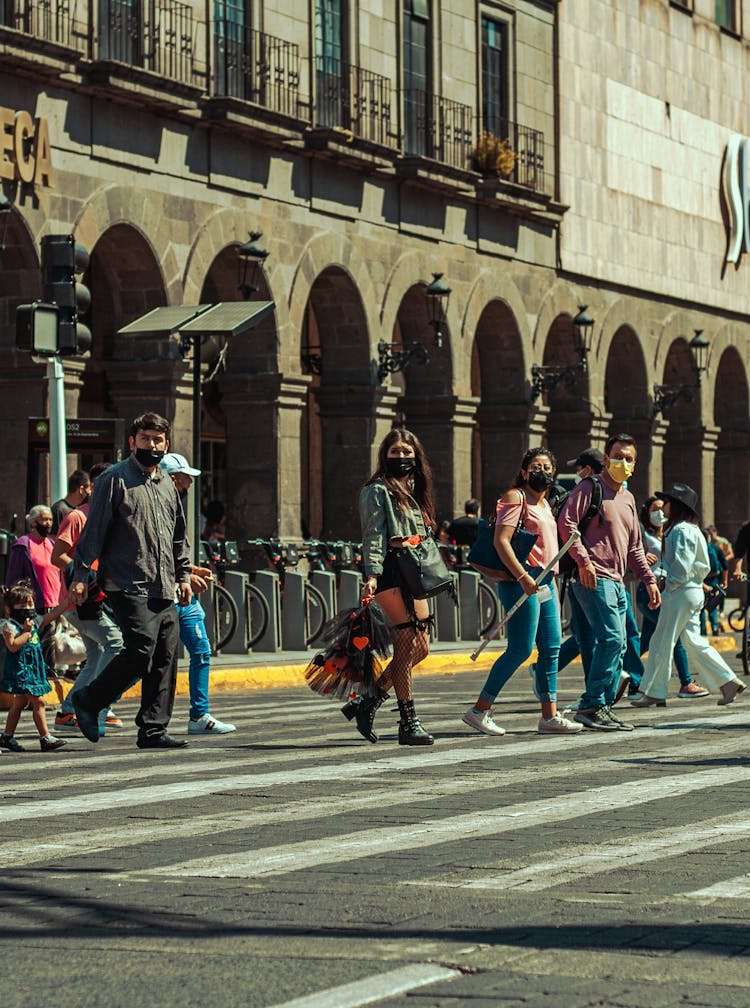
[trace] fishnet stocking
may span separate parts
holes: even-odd
[[[424,659],[429,652],[429,633],[427,627],[417,628],[411,623],[395,627],[393,657],[385,669],[377,684],[381,690],[388,691],[392,685],[398,700],[404,701],[412,699],[412,668]]]

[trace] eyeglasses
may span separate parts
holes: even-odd
[[[550,465],[544,466],[538,465],[540,466],[533,466],[528,469],[528,473],[537,473],[541,472],[552,473],[554,472],[554,468]]]

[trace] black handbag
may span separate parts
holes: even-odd
[[[711,587],[709,592],[705,595],[704,608],[709,614],[715,610],[723,601],[726,597],[726,591],[719,585]]]
[[[433,536],[429,533],[417,546],[405,545],[390,550],[394,560],[402,587],[413,599],[427,599],[446,591],[454,591],[454,580],[444,561]]]
[[[480,519],[477,537],[469,552],[468,559],[469,564],[483,574],[496,579],[501,575],[506,575],[515,580],[515,575],[510,572],[499,556],[494,545],[495,523],[489,524],[484,519]],[[518,562],[525,565],[530,552],[537,540],[537,535],[525,529],[524,524],[527,512],[525,494],[520,519],[511,539],[511,546]]]

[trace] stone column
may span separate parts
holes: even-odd
[[[514,483],[522,456],[530,446],[543,444],[545,439],[546,422],[549,411],[548,406],[522,403],[513,405],[499,404],[483,404],[478,407],[476,414],[480,445],[482,514],[486,515],[494,513],[497,500],[500,494]]]
[[[66,419],[78,417],[79,402],[81,390],[83,386],[83,379],[86,363],[82,358],[63,358],[65,403],[65,413]],[[69,475],[78,465],[78,455],[67,453],[66,471]]]
[[[713,522],[721,534],[733,540],[742,524],[750,518],[750,473],[748,469],[747,460],[750,455],[750,431],[742,430],[722,430],[719,436],[714,466],[714,509]],[[707,519],[706,524],[713,523]]]
[[[192,402],[193,396],[190,372],[191,365],[178,356],[161,358],[142,358],[107,362],[107,375],[110,387],[110,394],[116,415],[125,418],[128,433],[130,420],[145,412],[156,412],[171,422],[171,448],[197,463],[192,457]]]
[[[715,503],[714,498],[716,457],[719,438],[721,432],[721,428],[702,426],[702,431],[700,453],[700,484],[694,487],[698,491],[700,502],[700,513],[702,525],[715,524]]]
[[[18,532],[25,532],[23,516],[30,506],[39,502],[31,499],[27,488],[32,480],[23,478],[29,475],[34,455],[28,451],[28,417],[47,417],[47,400],[46,365],[34,363],[29,353],[18,351],[13,347],[0,347],[0,370],[2,374],[3,392],[0,403],[0,416],[3,426],[3,460],[6,473],[14,476],[4,480],[0,486],[0,513],[8,523],[13,513],[19,514]],[[48,487],[48,479],[44,473],[43,485]]]
[[[603,444],[609,432],[610,414],[595,416],[590,411],[582,412],[563,412],[555,410],[549,414],[547,425],[549,446],[556,456],[559,468],[563,471],[567,460],[577,457],[582,450],[593,445],[603,448]]]
[[[663,489],[663,460],[669,422],[660,417],[652,418],[644,417],[628,421],[627,432],[634,437],[638,453],[635,473],[629,483],[629,488],[640,505],[646,497]]]
[[[227,432],[227,510],[233,538],[242,544],[243,539],[276,535],[283,539],[299,539],[301,534],[300,425],[310,379],[307,375],[287,377],[276,372],[258,374],[238,373],[230,370],[219,378]]]

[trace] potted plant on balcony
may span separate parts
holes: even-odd
[[[483,131],[477,143],[473,149],[472,156],[475,169],[483,176],[483,182],[491,187],[495,187],[499,179],[508,179],[513,173],[517,157],[517,153],[512,147],[508,138],[501,139],[491,132]]]

